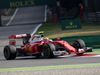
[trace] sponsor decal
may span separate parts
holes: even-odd
[[[33,52],[31,45],[29,48],[29,52]]]

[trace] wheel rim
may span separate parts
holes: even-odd
[[[81,45],[76,41],[72,44],[74,44],[74,46],[79,47]]]
[[[43,53],[46,58],[48,58],[50,54],[50,48],[46,46],[45,45]]]

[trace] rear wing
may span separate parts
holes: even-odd
[[[11,39],[15,39],[26,38],[30,38],[31,36],[31,34],[21,34],[19,35],[12,35],[7,38]]]
[[[8,37],[9,39],[9,45],[14,45],[15,47],[16,43],[16,39],[25,38],[29,39],[31,36],[31,34],[21,34],[19,35],[12,35]]]

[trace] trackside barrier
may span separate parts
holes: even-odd
[[[100,35],[95,35],[97,36],[78,36],[70,37],[66,37],[60,38],[60,40],[64,40],[70,43],[74,43],[72,42],[78,39],[81,39],[85,42],[87,47],[100,48]],[[55,38],[52,40],[57,40]]]

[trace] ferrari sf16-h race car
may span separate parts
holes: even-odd
[[[66,55],[74,53],[76,53],[76,55],[81,55],[86,52],[92,52],[92,48],[90,47],[86,47],[86,46],[83,40],[79,39],[74,41],[73,43],[69,43],[63,40],[59,40],[61,39],[59,38],[58,37],[56,41],[54,41],[46,37],[45,38],[43,33],[38,33],[40,34],[36,34],[32,36],[30,35],[32,34],[26,34],[16,35],[12,35],[9,37],[10,41],[9,40],[9,45],[5,46],[4,49],[4,56],[7,60],[11,60],[17,58],[15,57],[24,56],[42,56],[46,58],[51,58],[55,56],[59,56]],[[19,47],[16,46],[16,39],[18,39],[21,38],[23,39],[23,45],[22,45]]]

